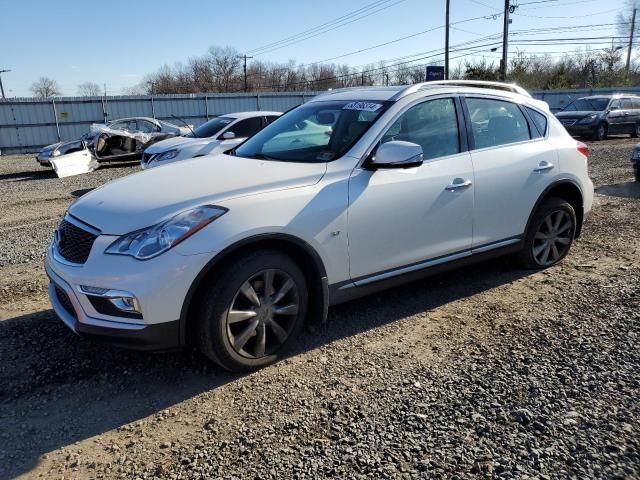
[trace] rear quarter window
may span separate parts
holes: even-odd
[[[546,116],[535,110],[528,107],[525,107],[529,116],[531,119],[534,125],[531,131],[533,138],[538,138],[546,136],[547,124],[547,120]]]

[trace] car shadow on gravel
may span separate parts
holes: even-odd
[[[0,425],[0,478],[12,477],[29,472],[44,454],[113,429],[117,429],[140,419],[154,415],[167,408],[237,379],[239,375],[224,372],[204,361],[200,355],[190,352],[155,354],[132,352],[94,343],[76,336],[59,321],[51,310],[0,321]],[[522,278],[531,272],[514,269],[507,259],[498,259],[402,286],[332,308],[327,322],[309,327],[297,343],[292,355],[298,355],[338,340],[364,332]]]
[[[627,182],[615,184],[605,185],[599,187],[595,189],[595,192],[599,194],[610,196],[626,198],[640,198],[640,182],[635,182]]]
[[[57,178],[55,173],[51,168],[46,170],[42,170],[21,172],[5,173],[7,174],[0,174],[0,181],[19,181],[40,180],[44,180],[48,179]]]

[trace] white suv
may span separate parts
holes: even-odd
[[[194,344],[207,356],[229,370],[249,370],[277,361],[308,319],[324,319],[331,305],[456,265],[506,253],[516,253],[527,268],[544,268],[559,262],[567,253],[593,203],[593,186],[587,174],[587,147],[572,139],[544,103],[533,99],[519,87],[494,83],[434,82],[404,87],[370,87],[328,92],[288,112],[241,145],[211,161],[191,161],[132,175],[112,182],[80,198],[69,209],[56,232],[46,259],[50,298],[57,315],[76,333],[136,348],[160,350]]]

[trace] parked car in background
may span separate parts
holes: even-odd
[[[144,148],[149,144],[168,138],[185,134],[190,131],[188,127],[180,127],[166,121],[145,117],[119,119],[103,124],[94,124],[90,126],[90,131],[77,140],[62,142],[46,146],[37,153],[36,159],[41,166],[52,167],[51,160],[69,160],[65,155],[88,150],[91,155],[74,155],[74,160],[84,157],[93,157],[97,162],[104,161],[132,160],[140,157]]]
[[[201,125],[197,128],[181,137],[168,139],[155,143],[144,151],[141,161],[142,168],[147,169],[172,163],[180,160],[222,152],[235,147],[273,121],[280,116],[283,112],[261,111],[232,113],[217,117]]]
[[[209,161],[184,162],[124,177],[85,194],[68,208],[49,247],[44,267],[50,279],[49,294],[55,313],[75,332],[121,345],[150,350],[195,345],[210,359],[230,370],[253,370],[280,359],[308,319],[324,320],[330,306],[455,266],[504,254],[516,254],[524,267],[544,270],[565,258],[593,203],[593,185],[588,176],[587,146],[571,138],[544,102],[532,98],[518,86],[490,82],[444,81],[404,86],[333,90],[289,111],[237,147]]]
[[[579,137],[587,137],[597,140],[605,140],[608,135],[629,134],[635,138],[640,136],[640,97],[626,94],[618,94],[614,95],[599,95],[580,98],[567,105],[562,111],[558,112],[556,116],[571,135]]]
[[[640,183],[640,144],[636,144],[633,150],[631,158],[635,181]]]

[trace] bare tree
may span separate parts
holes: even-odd
[[[94,82],[88,81],[79,84],[77,88],[77,92],[79,96],[98,96],[102,93],[101,90],[100,85]]]
[[[30,89],[34,97],[43,98],[47,98],[56,95],[61,95],[61,90],[58,83],[54,80],[47,77],[40,77],[38,81],[34,82],[31,86]]]

